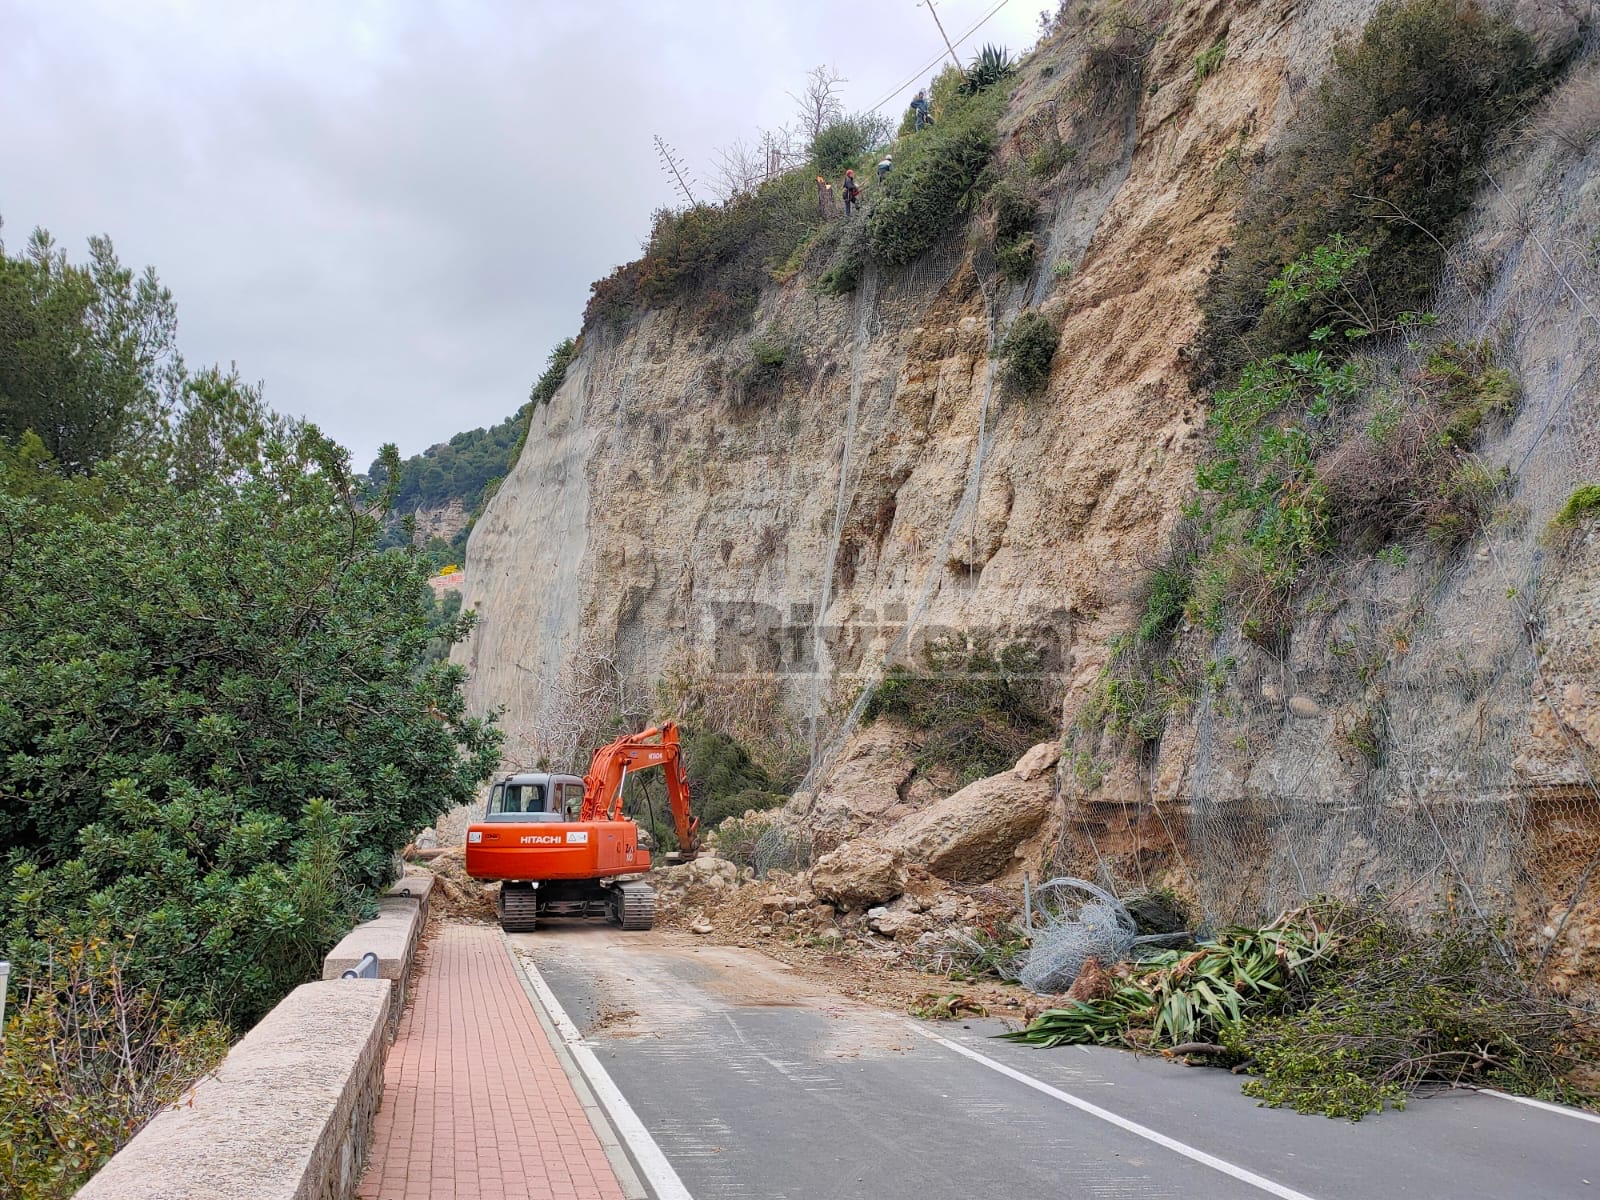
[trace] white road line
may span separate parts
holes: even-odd
[[[1486,1095],[1536,1108],[1583,1121],[1600,1124],[1600,1116],[1565,1106],[1485,1088],[1477,1089]]]
[[[913,1022],[907,1022],[911,1029],[922,1036],[1050,1097],[1242,1182],[1283,1200],[1313,1200],[1309,1196],[1256,1174],[1047,1084],[957,1042],[943,1037]]]
[[[570,1018],[532,961],[523,956],[517,956],[527,978],[583,1075],[623,1139],[658,1200],[694,1200],[655,1140],[603,1066],[590,1045]]]

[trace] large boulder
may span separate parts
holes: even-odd
[[[903,858],[898,852],[867,838],[842,845],[818,859],[811,872],[810,887],[815,895],[841,909],[867,908],[892,900],[904,892],[908,878]]]
[[[823,846],[836,846],[891,819],[913,781],[915,769],[907,731],[894,722],[885,720],[875,722],[856,733],[829,771],[826,781],[814,792],[795,793],[785,811]]]
[[[1060,741],[1037,744],[1025,753],[1018,761],[1013,769],[1013,774],[1021,780],[1030,781],[1040,778],[1056,767],[1062,756],[1062,746]]]
[[[883,850],[902,861],[923,865],[934,875],[950,881],[979,882],[995,878],[1011,867],[1017,847],[1037,832],[1050,812],[1053,799],[1051,781],[1046,773],[1024,780],[1013,770],[978,781],[908,817],[880,837]]]

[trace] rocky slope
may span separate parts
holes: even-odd
[[[650,680],[680,646],[714,647],[788,674],[790,700],[806,718],[835,692],[837,677],[876,664],[907,625],[1058,638],[1074,677],[1091,677],[1107,632],[1126,623],[1120,601],[1191,480],[1193,433],[1204,416],[1188,386],[1182,353],[1196,322],[1195,296],[1231,224],[1225,165],[1263,144],[1298,85],[1295,64],[1325,59],[1335,32],[1363,20],[1372,5],[1345,1],[1298,6],[1185,5],[1146,68],[1154,88],[1132,114],[1084,115],[1066,88],[1083,41],[1067,37],[1032,61],[1006,121],[1013,160],[1044,120],[1087,149],[1053,189],[1047,249],[1032,281],[1015,287],[972,261],[959,237],[927,262],[869,279],[855,297],[822,299],[802,276],[763,298],[757,332],[780,331],[804,349],[805,370],[786,374],[781,395],[741,408],[722,381],[747,354],[748,337],[701,337],[688,312],[655,311],[620,334],[592,327],[553,402],[535,414],[526,449],[475,529],[468,551],[480,629],[464,653],[477,706],[506,705],[512,734],[536,738],[553,682],[584,643],[612,650],[625,674]],[[1062,317],[1065,330],[1047,397],[1023,404],[992,388],[991,331],[1031,297]],[[1230,53],[1221,70],[1196,88],[1192,60],[1226,31]]]
[[[1188,4],[1151,10],[1160,34],[1125,104],[1085,104],[1079,86],[1091,33],[1060,35],[1028,59],[1003,124],[1002,164],[1019,162],[1052,130],[1080,155],[1048,185],[1039,263],[1026,283],[1008,284],[978,240],[959,235],[911,268],[869,272],[853,297],[820,295],[811,268],[763,295],[751,333],[708,335],[687,310],[655,309],[621,329],[590,326],[555,398],[534,414],[526,448],[470,536],[465,603],[480,615],[472,641],[457,649],[476,709],[501,709],[518,760],[570,750],[573,699],[601,675],[646,706],[665,670],[779,681],[782,706],[812,768],[791,812],[835,841],[870,827],[910,821],[931,798],[912,789],[905,740],[882,725],[861,726],[856,699],[890,658],[947,631],[1050,648],[1067,727],[1096,689],[1114,637],[1136,622],[1139,584],[1192,489],[1205,412],[1188,363],[1203,282],[1229,238],[1243,165],[1270,146],[1345,32],[1358,30],[1376,6],[1363,0]],[[1457,337],[1498,339],[1524,386],[1521,412],[1481,453],[1515,480],[1503,518],[1460,555],[1371,564],[1341,575],[1337,592],[1300,607],[1289,647],[1269,652],[1234,634],[1209,649],[1228,677],[1170,720],[1163,738],[1131,756],[1090,738],[1067,755],[1028,865],[1061,865],[1194,892],[1212,917],[1252,916],[1320,888],[1415,887],[1453,903],[1515,913],[1525,943],[1580,972],[1591,945],[1561,922],[1600,834],[1592,775],[1600,747],[1599,534],[1550,540],[1551,517],[1600,460],[1595,381],[1600,285],[1592,239],[1600,204],[1591,180],[1600,151],[1529,136],[1498,162],[1466,243],[1454,250],[1437,311]],[[1023,400],[996,382],[996,337],[1026,305],[1051,313],[1064,331],[1045,395]],[[732,383],[757,337],[797,346],[776,393],[752,399]],[[1571,36],[1577,20],[1561,5],[1528,3],[1519,15],[1552,37]],[[1221,68],[1197,80],[1196,56],[1226,39]],[[1600,922],[1593,886],[1572,919]]]

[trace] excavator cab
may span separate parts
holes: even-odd
[[[498,907],[502,929],[531,932],[539,915],[604,916],[626,929],[650,929],[654,919],[654,890],[640,877],[650,869],[651,853],[636,822],[623,814],[623,787],[630,772],[661,767],[682,857],[692,857],[698,847],[698,820],[692,815],[676,725],[671,723],[625,736],[595,751],[588,776],[514,772],[492,785],[483,817],[467,831],[466,870],[476,880],[501,882]]]
[[[486,822],[506,823],[523,821],[538,822],[564,819],[569,809],[575,814],[582,804],[583,782],[576,777],[537,773],[509,775],[492,786],[484,818]]]

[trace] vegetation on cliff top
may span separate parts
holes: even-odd
[[[868,255],[882,264],[901,265],[915,261],[979,204],[994,178],[987,168],[996,144],[996,122],[1005,102],[1001,89],[992,86],[1010,75],[1010,60],[980,54],[970,73],[949,68],[934,81],[932,103],[937,122],[917,132],[903,131],[895,147],[894,169],[880,186],[872,166],[886,139],[888,126],[869,115],[842,117],[823,127],[811,143],[807,162],[718,204],[696,203],[680,210],[662,209],[655,214],[643,256],[593,284],[584,323],[616,324],[648,306],[687,303],[700,325],[731,329],[748,323],[762,290],[774,277],[787,278],[814,243],[830,236],[837,249],[825,272],[824,290],[835,295],[853,290]],[[841,201],[819,197],[818,173],[839,188],[838,174],[853,166],[867,194],[866,241],[830,210]],[[835,234],[829,226],[847,225]]]

